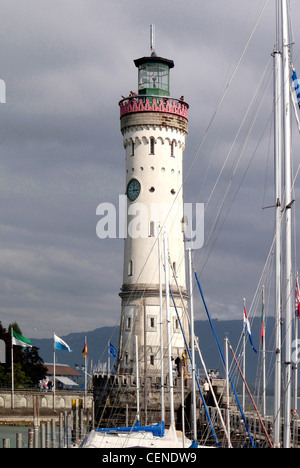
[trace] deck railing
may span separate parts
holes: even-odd
[[[173,114],[178,115],[187,119],[188,119],[188,111],[189,105],[185,102],[183,98],[179,99],[169,97],[153,95],[149,96],[133,94],[123,99],[119,102],[120,110],[120,117],[121,117],[127,114],[141,112],[157,112]]]

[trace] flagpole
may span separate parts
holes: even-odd
[[[11,326],[11,408],[14,409],[14,369],[13,352],[13,329]]]
[[[109,377],[110,375],[110,341],[108,341],[108,366],[107,373]]]
[[[53,409],[55,409],[55,399],[56,381],[56,367],[55,369],[56,363],[56,355],[55,351],[56,347],[55,340],[55,332],[54,335],[54,350],[53,367]]]
[[[297,360],[295,360],[294,365],[294,409],[297,410],[298,404],[297,405],[298,387],[298,367]],[[296,312],[295,315],[295,334],[294,338],[296,343],[298,343],[298,324],[299,316],[296,315]],[[296,277],[296,284],[297,286],[296,293],[297,295],[298,283],[298,272],[297,270]],[[298,298],[296,298],[296,306],[298,309]],[[299,308],[298,310],[298,315],[299,313]]]
[[[243,302],[243,325],[244,323],[243,332],[243,375],[246,376],[246,339],[245,320],[244,312],[246,300],[244,297]],[[242,402],[242,406],[244,412],[245,410],[245,385],[243,381],[243,387]]]
[[[85,355],[85,399],[84,406],[86,410],[86,406],[87,390],[87,351],[87,337],[85,337],[84,353]]]
[[[262,341],[263,361],[263,415],[265,418],[266,414],[266,354],[265,343],[264,322],[264,317],[265,297],[265,288],[263,285],[262,294],[262,325],[261,323],[262,331],[261,329],[262,337]]]
[[[225,362],[226,382],[226,420],[228,439],[228,447],[232,446],[231,445],[230,436],[230,418],[229,391],[229,373],[228,352],[228,338],[226,335],[225,342]]]

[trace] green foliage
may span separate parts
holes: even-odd
[[[4,365],[0,364],[0,387],[6,387],[8,386],[7,381],[7,373]]]
[[[33,386],[37,386],[40,380],[42,380],[45,376],[47,371],[43,359],[39,356],[37,347],[27,348],[23,348],[19,346],[14,346],[13,352],[14,372],[14,382],[15,388]],[[2,325],[0,321],[0,339],[4,341],[6,345],[6,364],[0,364],[0,386],[5,387],[11,387],[11,327],[18,334],[22,335],[22,332],[17,323],[10,324],[7,331]]]
[[[23,371],[22,366],[20,363],[14,363],[14,387],[16,388],[20,388],[32,386],[33,383],[30,377]],[[11,384],[11,368],[10,368],[6,375],[8,383]]]

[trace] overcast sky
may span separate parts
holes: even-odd
[[[272,90],[273,84],[271,55],[275,41],[275,0],[269,0],[258,23],[265,1],[227,0],[51,0],[1,0],[0,75],[7,87],[7,103],[1,105],[0,150],[0,319],[4,327],[16,320],[24,335],[33,339],[84,331],[118,323],[120,312],[119,290],[122,284],[123,240],[116,239],[100,240],[96,234],[96,207],[103,202],[111,202],[117,207],[119,194],[125,193],[125,158],[120,129],[118,101],[132,90],[137,90],[137,70],[132,60],[150,54],[149,35],[150,24],[155,24],[157,55],[174,60],[175,66],[171,71],[171,95],[178,98],[183,94],[189,105],[189,129],[184,156],[184,201],[205,203],[205,246],[194,254],[194,262],[212,315],[221,319],[242,319],[242,303],[244,296],[250,308],[272,241],[274,224],[274,210],[261,208],[274,204],[273,181]],[[293,61],[300,74],[299,0],[290,0],[293,19]],[[294,169],[300,164],[300,138],[295,129]],[[198,298],[195,313],[197,318],[206,318]]]

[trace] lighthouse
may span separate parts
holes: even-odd
[[[123,283],[120,290],[121,308],[118,365],[118,375],[135,375],[138,357],[140,375],[150,379],[153,385],[160,378],[162,366],[167,374],[170,358],[174,369],[178,359],[182,362],[186,357],[186,344],[189,340],[188,313],[188,298],[186,284],[185,248],[184,239],[183,176],[183,156],[188,128],[188,106],[183,97],[175,98],[170,96],[170,72],[175,67],[172,60],[158,56],[155,50],[152,32],[150,55],[133,60],[137,70],[137,91],[131,91],[128,96],[119,102],[120,112],[120,126],[125,154],[126,168],[125,192],[127,203],[126,224],[124,246]]]

